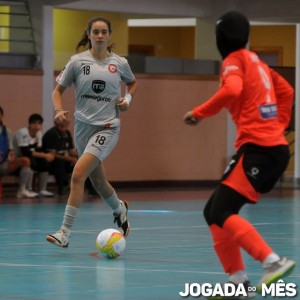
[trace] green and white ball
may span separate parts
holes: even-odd
[[[102,255],[108,258],[112,259],[117,257],[121,255],[121,253],[125,250],[126,246],[126,241],[122,233],[119,231],[115,229],[107,229],[100,232],[96,240],[96,248],[99,252]]]

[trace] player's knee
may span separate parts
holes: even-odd
[[[227,211],[219,212],[221,211],[212,211],[211,213],[211,217],[212,223],[217,225],[222,228],[224,223],[232,214],[233,216],[233,212],[229,211],[225,212]]]
[[[80,171],[79,169],[74,168],[71,179],[72,183],[72,184],[77,185],[84,185],[85,182],[87,177],[81,172]]]
[[[215,224],[219,226],[220,227],[222,227],[227,218],[231,216],[234,213],[230,211],[223,211],[212,207],[208,205],[206,205],[203,212],[205,220],[209,226],[213,224]]]
[[[25,167],[30,167],[31,163],[30,165],[30,159],[27,157],[20,157],[16,159],[16,160],[20,166]]]

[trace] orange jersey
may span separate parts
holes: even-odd
[[[222,64],[221,79],[221,87],[216,94],[207,101],[193,110],[193,115],[198,118],[204,118],[215,115],[223,108],[228,109],[237,128],[237,137],[235,143],[237,150],[242,145],[246,143],[253,143],[262,146],[272,146],[288,144],[284,136],[284,131],[289,124],[292,108],[294,92],[293,89],[286,80],[260,60],[255,53],[245,49],[241,49],[232,53],[226,57]]]

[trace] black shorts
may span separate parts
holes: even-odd
[[[282,145],[270,147],[264,147],[252,144],[244,144],[239,150],[236,155],[233,156],[221,180],[221,183],[230,187],[238,192],[250,200],[256,202],[260,195],[261,194],[269,192],[274,186],[285,170],[288,164],[290,156],[288,145]]]

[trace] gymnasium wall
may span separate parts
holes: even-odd
[[[54,36],[54,70],[61,70],[69,59],[70,56],[74,54],[75,48],[79,40],[88,20],[95,15],[102,15],[112,20],[113,32],[110,40],[116,44],[115,52],[120,55],[124,56],[128,55],[128,47],[132,45],[151,47],[153,48],[154,56],[161,57],[174,57],[195,59],[196,52],[201,51],[201,47],[205,47],[205,45],[196,45],[196,28],[192,27],[128,27],[127,24],[128,15],[102,12],[81,11],[61,9],[54,9],[53,19],[54,28],[53,32]],[[251,26],[250,41],[250,47],[270,49],[278,48],[282,48],[282,66],[289,67],[295,66],[295,61],[296,57],[295,50],[295,36],[296,29],[295,25],[255,25]]]
[[[224,112],[215,117],[205,120],[196,127],[190,127],[184,124],[182,120],[183,116],[186,112],[202,102],[217,90],[219,84],[216,78],[208,78],[193,76],[168,76],[137,74],[138,90],[129,111],[122,114],[122,123],[120,139],[116,148],[105,163],[109,179],[115,181],[192,180],[217,180],[224,170],[226,161],[226,113]],[[42,111],[41,105],[42,89],[42,74],[5,74],[0,72],[0,104],[5,110],[4,123],[14,131],[27,125],[28,116],[32,113]],[[70,128],[73,128],[74,97],[72,89],[67,89],[64,95],[64,108],[70,111],[70,117],[72,121]]]
[[[108,18],[112,23],[112,33],[110,42],[116,44],[115,52],[122,56],[126,56],[128,53],[128,32],[127,19],[120,14],[104,13],[100,12],[82,11],[62,9],[53,9],[53,19],[54,29],[53,27],[54,41],[53,49],[54,53],[54,70],[61,70],[73,54],[75,54],[75,49],[81,37],[89,19],[98,15]]]
[[[156,57],[167,57],[184,58],[195,59],[195,27],[129,27],[129,45],[152,46]]]
[[[296,61],[296,25],[280,25],[264,26],[260,26],[256,25],[251,27],[250,44],[251,47],[264,49],[269,50],[280,48],[282,52],[282,66],[287,67],[295,67]]]

